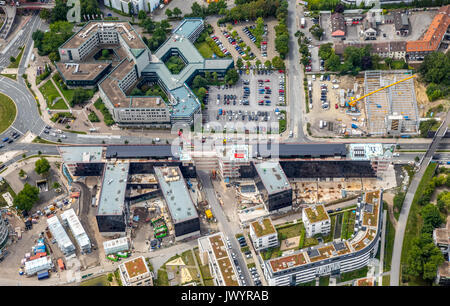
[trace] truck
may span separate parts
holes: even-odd
[[[49,272],[47,271],[41,271],[43,272],[39,272],[37,275],[39,281],[40,280],[44,279],[49,278]]]
[[[57,261],[59,268],[61,271],[65,269],[65,266],[63,261],[62,258],[59,258]]]
[[[305,28],[306,22],[304,17],[302,17],[300,22],[301,28]]]
[[[212,171],[212,178],[215,179],[216,179],[216,171],[214,168]]]

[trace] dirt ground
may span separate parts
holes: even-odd
[[[429,109],[438,106],[439,104],[443,104],[447,110],[450,105],[450,101],[445,99],[441,99],[431,102],[429,100],[426,94],[426,88],[425,84],[421,83],[416,78],[414,81],[416,98],[418,106],[419,114],[421,117],[425,117],[426,114]]]
[[[363,93],[363,79],[350,76],[336,77],[333,74],[330,81],[320,81],[320,74],[316,74],[316,81],[312,80],[312,76],[308,76],[308,81],[312,82],[312,107],[307,115],[311,124],[311,132],[313,136],[332,137],[338,135],[342,135],[343,128],[350,128],[352,123],[362,127],[366,119],[363,102],[359,102],[358,104],[361,114],[360,116],[351,116],[346,114],[347,108],[340,105],[340,93],[341,89],[346,91],[350,89],[354,90],[354,84],[358,82],[358,88],[357,95]],[[321,95],[321,84],[326,84],[328,89],[327,98],[329,105],[329,109],[322,109],[322,104],[320,99]],[[327,126],[321,129],[320,124],[321,120],[327,121]],[[339,85],[339,89],[334,89],[332,85]],[[333,83],[334,78],[339,82]],[[358,119],[356,121],[352,120],[352,118]],[[336,109],[336,104],[339,107]]]
[[[283,251],[291,249],[297,247],[299,244],[300,236],[296,236],[288,239],[282,240],[281,243],[280,250]]]

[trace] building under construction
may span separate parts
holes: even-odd
[[[397,136],[418,134],[419,130],[419,118],[415,93],[413,76],[411,70],[400,70],[396,71],[365,71],[365,94],[368,95],[365,99],[365,105],[367,117],[367,134],[376,136],[389,135]]]

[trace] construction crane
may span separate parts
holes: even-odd
[[[414,78],[418,76],[415,74],[413,75],[388,85],[380,88],[376,90],[364,95],[361,97],[356,99],[354,98],[348,102],[348,104],[350,107],[354,107],[358,101],[359,101],[373,94],[390,87],[405,81]]]

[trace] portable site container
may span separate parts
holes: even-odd
[[[125,251],[129,250],[129,245],[128,238],[126,237],[116,239],[107,241],[106,240],[103,244],[104,250],[106,255],[110,254],[114,254],[118,252]]]

